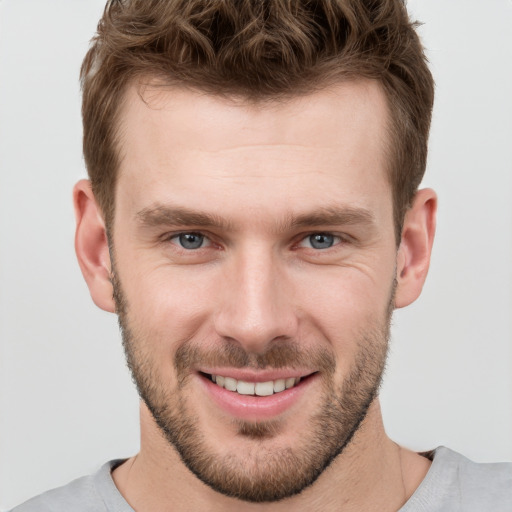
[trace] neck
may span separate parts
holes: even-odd
[[[219,494],[204,484],[191,473],[182,462],[179,456],[162,435],[145,406],[141,407],[141,451],[115,470],[113,476],[116,486],[131,506],[139,512],[168,510],[171,502],[175,511],[201,510],[218,511],[257,512],[261,510],[278,512],[287,510],[306,511],[314,510],[333,511],[397,511],[409,499],[424,477],[430,465],[428,460],[399,446],[388,438],[384,431],[379,403],[375,401],[370,408],[364,421],[351,442],[314,483],[300,494],[275,503],[248,503]]]

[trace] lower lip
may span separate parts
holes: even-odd
[[[199,379],[205,387],[212,400],[226,412],[230,415],[243,420],[252,421],[259,421],[272,419],[288,410],[299,401],[300,397],[309,389],[318,375],[314,374],[293,387],[278,393],[268,396],[263,397],[251,395],[243,395],[225,389],[212,382],[209,378],[199,375]]]

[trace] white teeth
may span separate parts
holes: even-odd
[[[255,389],[255,384],[253,383],[246,382],[242,381],[238,381],[238,383],[236,387],[236,391],[240,394],[245,395],[254,395]]]
[[[294,386],[295,384],[295,378],[292,377],[285,380],[285,388],[288,389]]]
[[[293,377],[285,379],[278,379],[274,381],[260,382],[256,383],[239,380],[229,377],[225,377],[218,375],[211,375],[211,380],[221,387],[233,392],[238,392],[239,394],[246,395],[269,396],[275,393],[281,392],[294,386],[300,382],[300,377],[295,378]]]
[[[267,381],[269,382],[257,383],[256,382],[255,389],[255,394],[259,396],[269,396],[273,394],[274,392],[274,388],[273,381]]]
[[[275,381],[274,382],[274,387],[273,385],[274,391],[275,393],[280,392],[285,390],[285,379],[279,379]]]
[[[230,391],[237,391],[237,380],[233,378],[227,377],[225,377],[225,379],[224,388]]]

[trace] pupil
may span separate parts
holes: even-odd
[[[188,249],[195,249],[200,248],[203,242],[204,236],[194,233],[188,233],[186,234],[181,234],[179,237],[179,241],[183,248]]]
[[[315,234],[310,237],[310,242],[312,247],[316,249],[324,249],[329,248],[333,245],[334,239],[333,235],[323,234]]]

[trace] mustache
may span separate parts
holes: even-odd
[[[285,368],[300,369],[309,368],[329,374],[333,374],[336,366],[334,355],[331,351],[324,347],[312,349],[303,347],[295,341],[279,341],[271,344],[264,353],[248,353],[239,343],[226,341],[217,346],[207,348],[187,343],[182,344],[176,351],[174,359],[174,365],[178,375],[183,377],[188,374],[191,368],[197,368],[202,366],[213,367],[224,367],[262,369],[281,369]]]

